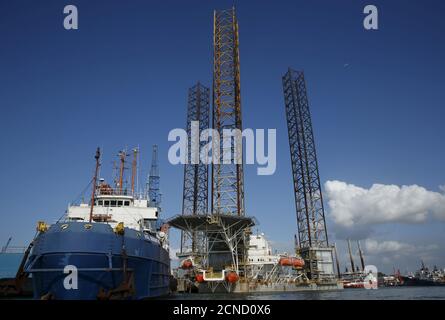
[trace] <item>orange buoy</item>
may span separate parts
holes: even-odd
[[[193,267],[193,262],[189,259],[185,259],[187,260],[183,260],[181,264],[181,268],[184,269],[189,269]]]
[[[203,274],[197,274],[195,277],[196,281],[200,283],[204,282],[204,279]]]
[[[239,277],[237,273],[235,272],[229,272],[226,276],[226,280],[230,283],[234,283],[238,281],[239,279]]]

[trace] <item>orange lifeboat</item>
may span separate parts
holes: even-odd
[[[239,279],[239,277],[237,273],[235,272],[229,272],[226,276],[226,280],[230,283],[234,283],[238,281]]]
[[[279,264],[282,266],[291,266],[295,268],[300,268],[304,267],[305,264],[303,259],[294,257],[281,257],[279,261]]]
[[[281,259],[280,257],[279,264],[282,266],[292,266],[292,263],[291,258],[287,257],[282,257]]]
[[[193,267],[193,263],[190,259],[186,259],[182,261],[181,265],[181,269],[189,269]]]
[[[304,260],[300,258],[293,258],[293,267],[296,268],[303,268],[305,264]]]
[[[200,283],[204,282],[204,279],[203,274],[197,274],[195,277],[196,281]]]

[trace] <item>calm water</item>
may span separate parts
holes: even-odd
[[[200,300],[228,300],[232,299],[251,300],[344,300],[372,300],[423,299],[436,299],[445,300],[445,286],[440,287],[380,287],[376,290],[356,289],[348,289],[336,291],[319,291],[276,293],[238,294],[175,294],[167,299],[182,299],[189,300],[193,299]],[[0,254],[0,278],[5,277],[14,277],[22,257],[23,254]]]
[[[309,292],[277,293],[272,294],[268,293],[256,294],[193,294],[187,295],[181,294],[177,294],[171,297],[171,299],[224,300],[236,299],[247,300],[387,300],[414,299],[419,300],[424,299],[445,300],[445,286],[440,287],[381,287],[376,290],[356,289],[348,289],[336,291]]]

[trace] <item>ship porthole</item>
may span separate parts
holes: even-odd
[[[61,226],[62,231],[63,230],[67,229],[69,225],[68,224],[64,224],[62,225]]]
[[[86,224],[85,223],[84,228],[88,230],[92,228],[92,224]]]

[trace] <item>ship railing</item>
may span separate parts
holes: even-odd
[[[0,253],[24,253],[26,251],[27,247],[17,246],[9,246],[7,247],[2,247]]]
[[[121,268],[77,268],[77,271],[82,272],[91,272],[104,271],[108,272],[115,271],[122,271],[125,269]],[[63,272],[66,270],[62,268],[42,268],[40,269],[29,269],[25,270],[29,273],[49,272]],[[131,272],[134,270],[131,268],[126,268],[127,271]]]
[[[131,190],[124,189],[108,188],[104,188],[98,187],[96,191],[96,196],[105,195],[113,195],[128,196],[132,196],[132,198],[135,194],[131,192]]]
[[[211,272],[208,275],[206,270],[198,270],[203,273],[203,279],[208,282],[217,281],[223,281],[225,278],[225,274],[226,270],[222,270],[222,272]]]
[[[131,192],[133,191],[127,189],[111,188],[107,188],[105,189],[98,187],[96,191],[95,196],[122,196],[131,197],[139,200],[148,199],[147,194],[143,192]]]

